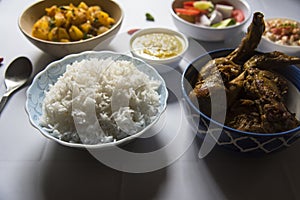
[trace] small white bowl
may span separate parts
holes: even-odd
[[[263,52],[279,51],[284,53],[288,55],[295,56],[300,56],[300,46],[296,46],[286,45],[280,44],[273,41],[272,41],[265,36],[263,35],[260,43],[258,47],[259,50]],[[270,18],[265,20],[267,26],[267,22],[271,20],[278,19],[294,21],[298,23],[298,27],[300,27],[300,22],[299,22],[295,20],[284,18]]]
[[[133,56],[134,56],[143,60],[149,64],[153,65],[153,67],[157,69],[159,73],[163,73],[171,70],[177,67],[179,63],[182,59],[188,48],[189,44],[187,37],[181,33],[167,28],[145,28],[147,29],[142,29],[138,31],[133,34],[130,40],[130,50]],[[161,58],[153,56],[150,56],[141,52],[144,48],[143,49],[135,47],[134,44],[137,38],[150,34],[157,34],[155,33],[162,34],[166,34],[170,36],[175,36],[177,40],[181,43],[182,47],[181,51],[177,54],[176,55],[165,58]]]
[[[242,32],[244,28],[251,16],[251,10],[249,4],[244,0],[224,0],[234,6],[236,9],[240,9],[244,14],[245,18],[244,21],[239,24],[223,28],[217,28],[202,26],[197,25],[184,20],[177,15],[174,10],[176,8],[182,7],[182,3],[187,0],[174,0],[170,6],[170,10],[174,24],[182,33],[197,40],[212,42],[223,41],[229,39]],[[222,0],[210,0],[214,3],[224,1]]]

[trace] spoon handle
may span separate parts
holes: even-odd
[[[5,95],[1,98],[0,103],[0,115],[2,111],[5,106],[6,103],[8,99],[8,95],[4,94]]]

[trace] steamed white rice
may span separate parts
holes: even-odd
[[[160,96],[157,91],[160,85],[160,81],[154,80],[144,73],[138,70],[132,62],[123,60],[117,60],[115,61],[110,58],[104,59],[90,58],[67,66],[66,71],[62,76],[58,78],[57,82],[49,87],[49,91],[46,91],[42,107],[43,113],[39,123],[53,135],[62,140],[70,142],[89,144],[93,144],[111,142],[139,132],[153,121],[157,117],[159,110],[159,102]]]

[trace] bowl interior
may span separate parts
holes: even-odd
[[[130,51],[131,51],[133,55],[146,61],[151,63],[152,62],[162,64],[167,64],[182,58],[182,57],[187,50],[188,48],[188,40],[185,35],[184,35],[181,33],[170,29],[164,28],[145,28],[147,29],[143,29],[135,33],[130,39]],[[136,38],[146,34],[150,34],[152,33],[164,33],[176,36],[180,39],[180,41],[182,44],[182,51],[176,56],[168,58],[158,59],[152,59],[141,56],[137,53],[132,44],[133,42]]]
[[[50,64],[34,78],[33,82],[27,91],[26,109],[29,119],[33,126],[39,130],[44,136],[53,140],[65,146],[83,148],[108,148],[117,145],[123,144],[141,135],[142,134],[158,121],[159,118],[166,108],[167,104],[168,92],[165,83],[163,79],[154,68],[144,62],[140,60],[126,55],[118,54],[113,52],[107,51],[95,52],[97,51],[89,51],[78,54],[69,55],[60,60],[54,62]],[[137,68],[139,70],[151,77],[155,80],[159,80],[161,82],[161,86],[159,87],[158,92],[161,96],[160,101],[159,113],[155,120],[141,131],[137,133],[130,136],[124,138],[115,142],[99,144],[95,145],[87,145],[76,143],[71,143],[63,141],[55,137],[49,133],[46,129],[41,126],[39,121],[42,114],[42,103],[45,97],[45,91],[49,90],[49,85],[55,83],[60,76],[64,73],[66,69],[66,65],[73,63],[73,62],[83,60],[83,59],[94,58],[104,59],[109,57],[115,60],[127,60],[133,62]]]
[[[209,29],[219,31],[227,29],[231,29],[237,26],[240,26],[246,23],[249,19],[251,15],[251,10],[249,5],[246,1],[242,0],[225,0],[225,2],[227,2],[234,6],[237,9],[239,9],[243,11],[245,18],[245,19],[242,23],[235,25],[223,28],[215,28],[203,26],[199,26],[195,24],[189,22],[185,20],[184,20],[178,16],[177,15],[174,10],[176,9],[174,8],[182,7],[184,2],[187,0],[174,0],[172,3],[171,9],[171,13],[173,17],[174,17],[181,22],[200,29]],[[213,3],[224,2],[224,0],[211,0]]]
[[[283,52],[289,55],[296,56],[300,56],[300,46],[294,46],[279,44],[274,42],[267,38],[263,34],[261,41],[258,48],[262,51],[266,52],[270,51],[274,51],[274,50]],[[264,20],[267,22],[271,20],[278,19],[287,20],[291,20],[297,22],[299,28],[300,26],[300,22],[297,21],[292,19],[284,18],[269,18]]]
[[[195,103],[190,99],[189,94],[193,88],[197,80],[197,77],[200,70],[208,61],[218,57],[222,57],[228,55],[234,49],[222,49],[220,50],[212,51],[195,59],[186,69],[183,74],[182,79],[182,89],[184,97],[193,110],[202,117],[209,121],[211,121],[217,124],[221,127],[223,127],[223,125],[216,121],[215,121],[208,116],[203,113]],[[275,70],[284,76],[288,81],[289,86],[289,90],[287,100],[287,106],[290,111],[295,114],[297,119],[300,120],[300,100],[299,102],[300,96],[300,70],[296,65],[291,65]],[[224,129],[232,131],[236,131],[242,133],[250,134],[255,135],[269,135],[264,133],[260,134],[261,133],[253,133],[238,131],[229,127],[225,126],[224,125]],[[276,133],[272,135],[282,134],[286,132]],[[300,130],[300,127],[296,128]]]
[[[29,37],[35,40],[41,41],[47,43],[51,43],[55,44],[55,43],[68,45],[69,44],[84,42],[88,40],[92,40],[92,39],[103,36],[103,35],[107,34],[122,21],[123,15],[122,9],[120,7],[116,2],[109,0],[96,0],[98,1],[92,0],[88,0],[84,1],[88,6],[99,5],[103,10],[107,12],[116,20],[116,24],[108,31],[103,34],[97,36],[92,38],[80,41],[71,42],[67,43],[56,42],[46,41],[35,38],[31,36],[32,28],[33,26],[36,21],[45,14],[45,8],[52,7],[50,6],[57,5],[59,6],[64,5],[68,5],[72,3],[77,6],[81,1],[81,0],[49,0],[45,1],[40,1],[29,6],[21,15],[19,19],[19,24],[20,28],[23,32],[25,34]]]

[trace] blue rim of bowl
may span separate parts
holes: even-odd
[[[212,119],[200,111],[191,100],[186,92],[185,86],[184,86],[186,81],[185,76],[187,72],[190,68],[192,64],[206,56],[210,56],[212,54],[226,52],[230,52],[235,49],[229,48],[223,48],[225,49],[220,49],[212,51],[206,52],[208,53],[203,54],[191,61],[185,69],[182,75],[181,82],[181,88],[184,98],[193,109],[198,114],[206,120],[219,126],[228,131],[229,131],[252,136],[261,136],[265,137],[276,136],[280,136],[289,134],[300,131],[300,125],[296,128],[287,131],[275,133],[258,133],[242,131],[232,128],[216,121]],[[297,77],[299,76],[299,81],[300,79],[300,69],[296,67],[298,66],[293,65],[289,65],[296,69],[299,73]],[[300,89],[300,82],[296,85],[294,81],[291,81],[299,91]]]
[[[211,30],[220,31],[233,29],[237,27],[245,24],[250,20],[252,13],[250,5],[244,0],[237,0],[243,3],[246,7],[249,12],[249,15],[246,17],[245,17],[244,21],[238,24],[237,24],[230,26],[222,28],[217,28],[206,26],[201,26],[191,23],[187,21],[186,21],[178,16],[175,12],[173,8],[173,3],[176,1],[174,0],[172,1],[171,2],[171,8],[170,6],[171,15],[177,19],[178,21],[182,22],[187,25],[189,25],[196,28],[202,28],[206,30]]]
[[[58,60],[52,62],[48,64],[46,68],[38,73],[34,78],[31,84],[28,88],[26,92],[26,96],[25,109],[27,113],[30,122],[33,126],[35,128],[43,135],[47,138],[51,139],[57,142],[62,145],[70,147],[80,148],[93,149],[108,148],[119,145],[131,141],[131,139],[137,138],[141,135],[156,123],[161,117],[167,108],[168,92],[165,81],[164,80],[154,67],[148,64],[142,60],[125,54],[118,53],[111,51],[85,51],[80,53],[68,55]],[[151,123],[147,125],[144,129],[137,133],[113,142],[105,143],[94,144],[92,145],[88,144],[76,143],[72,143],[65,141],[59,139],[51,135],[38,124],[35,121],[32,117],[34,117],[30,114],[29,107],[29,101],[28,101],[30,93],[37,79],[38,79],[48,70],[58,65],[61,61],[66,60],[70,60],[70,61],[74,58],[90,54],[109,54],[122,56],[132,58],[130,59],[135,60],[145,65],[160,79],[162,88],[165,93],[165,98],[163,102],[163,107],[161,107],[159,114]]]

